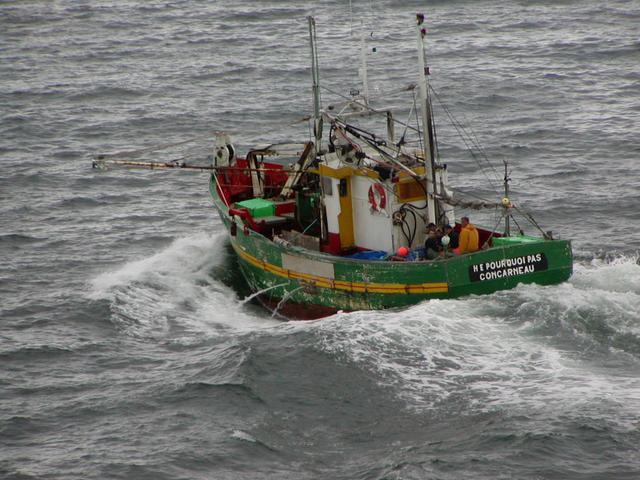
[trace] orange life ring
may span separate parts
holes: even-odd
[[[376,211],[380,211],[386,207],[386,193],[384,188],[381,183],[375,183],[370,186],[368,193],[368,199],[372,209]]]

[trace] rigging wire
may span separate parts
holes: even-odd
[[[463,124],[456,119],[451,112],[438,95],[431,85],[430,89],[449,118],[454,127],[473,158],[495,192],[498,197],[500,195],[498,189],[495,185],[494,182],[487,174],[480,160],[484,160],[494,173],[497,179],[500,178],[494,166],[488,159],[485,153],[477,139],[474,135],[469,134]],[[479,157],[474,151],[474,147],[480,154]]]
[[[413,113],[413,111],[416,109],[415,92],[413,96],[414,100],[414,101],[408,115],[404,130],[400,138],[396,144],[397,147],[402,147],[402,145],[406,145],[412,143],[419,143],[415,141],[409,142],[408,143],[406,139],[406,135],[408,128],[409,122]]]
[[[504,210],[491,231],[491,233],[487,239],[484,243],[487,244],[493,237],[495,232],[496,232],[499,225],[508,214],[509,213],[505,210]]]
[[[368,132],[345,122],[336,119],[335,122],[340,124],[345,131],[358,138],[366,143],[383,157],[388,159],[391,163],[390,168],[397,171],[404,171],[397,164],[398,160],[380,147],[385,146],[389,148],[384,141],[377,140],[376,136],[372,135]],[[447,187],[455,193],[461,193],[465,196],[475,198],[479,200],[483,203],[495,205],[495,202],[475,194],[464,192],[455,188]],[[412,178],[419,184],[423,191],[426,199],[428,199],[428,192],[418,176],[412,175]],[[379,164],[383,163],[379,159],[373,158],[367,155],[366,158]],[[427,207],[426,203],[424,207],[414,207],[422,211]],[[446,198],[440,198],[446,201],[450,200]],[[390,189],[389,193],[393,193]],[[355,145],[354,142],[349,142]]]
[[[501,176],[496,170],[493,164],[489,161],[487,155],[472,128],[469,132],[463,123],[456,119],[444,102],[435,90],[430,84],[430,89],[455,126],[460,128],[463,132],[482,156],[482,158],[493,171],[498,180]]]
[[[381,110],[373,108],[357,100],[335,91],[325,86],[321,85],[320,88],[343,99],[348,102],[352,103],[371,113],[382,114],[386,114],[386,110]],[[419,129],[413,126],[408,123],[403,122],[393,117],[393,122],[417,133],[419,133]],[[408,87],[398,91],[398,92],[405,91],[414,91],[416,85],[411,85]]]
[[[524,235],[524,231],[523,230],[515,218],[511,213],[510,215],[510,217],[516,225],[520,234],[523,235]]]
[[[413,91],[412,89],[413,104],[413,108],[415,113],[416,119],[416,125],[420,126],[419,125],[419,121],[417,103],[415,92],[415,88]],[[423,134],[418,127],[417,131],[420,150],[424,152],[424,149]],[[426,130],[427,126],[425,125],[424,125],[422,130]],[[426,131],[424,132],[426,135]]]
[[[544,238],[549,239],[549,235],[544,231],[532,216],[531,214],[520,208],[514,205],[513,204],[513,208],[517,211],[526,219],[536,228],[541,232]]]
[[[197,141],[199,140],[210,139],[211,134],[206,136],[193,137],[179,142],[167,144],[163,144],[153,145],[149,147],[130,151],[126,151],[118,152],[110,154],[102,154],[101,156],[104,158],[109,158],[113,159],[125,156],[128,157],[133,157],[138,156],[144,153],[167,149],[173,147]]]
[[[473,148],[462,132],[466,132],[464,128],[453,116],[443,103],[434,90],[433,92],[438,100],[456,128],[463,141],[488,181],[497,197],[500,195],[494,183],[478,160]],[[419,136],[417,141],[410,142],[419,144],[421,149],[423,149],[423,141],[420,129],[413,126],[406,122],[393,118],[393,122],[406,128],[401,138],[404,139],[407,129],[417,132]],[[346,100],[352,102],[373,113],[377,113],[381,114],[385,112],[378,110],[355,100],[353,100],[346,96],[326,87],[321,87],[329,92]],[[449,187],[453,191],[457,193],[464,193],[464,195],[475,198],[486,203],[492,203],[491,201],[477,194],[467,193],[455,188]],[[415,93],[415,84],[409,87],[398,91],[404,91],[408,90],[412,92],[413,104],[412,109],[417,116],[418,111],[417,109]],[[382,155],[393,160],[386,152],[380,150],[378,147],[367,142]],[[483,151],[476,140],[471,142],[479,151]],[[494,166],[487,160],[485,154],[485,160],[490,167],[496,172]],[[472,137],[467,133],[468,138]],[[353,126],[342,122],[346,125]]]

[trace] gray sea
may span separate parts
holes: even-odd
[[[496,1],[383,1],[25,0],[0,3],[0,479],[640,479],[640,171],[640,0]],[[221,224],[208,197],[206,174],[175,171],[93,170],[90,162],[94,155],[145,149],[145,160],[203,159],[212,152],[214,130],[230,132],[240,153],[256,143],[308,139],[311,101],[307,15],[316,16],[324,104],[358,86],[360,32],[366,31],[371,94],[378,95],[416,82],[415,12],[426,13],[430,81],[441,102],[478,140],[495,169],[479,170],[439,106],[436,111],[441,158],[449,165],[450,184],[461,191],[498,199],[503,160],[510,161],[513,201],[533,214],[544,229],[573,240],[575,262],[572,280],[557,286],[526,285],[492,295],[423,303],[403,310],[342,313],[314,322],[283,322],[249,300]],[[473,220],[488,227],[492,219],[473,212]],[[196,141],[157,151],[153,146],[175,144],[190,138]]]

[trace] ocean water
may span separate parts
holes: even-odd
[[[640,148],[640,1],[623,1],[300,1],[32,1],[0,1],[0,479],[640,479],[640,215],[640,177],[636,171]],[[197,140],[160,151],[147,151],[143,159],[203,158],[212,152],[212,131],[229,131],[240,151],[258,143],[310,137],[306,117],[311,110],[307,14],[316,16],[325,105],[357,86],[360,31],[368,37],[370,90],[376,96],[416,81],[414,13],[426,13],[431,81],[439,99],[476,137],[496,169],[480,170],[437,107],[440,149],[454,187],[469,194],[496,197],[504,160],[510,161],[514,201],[532,213],[544,229],[573,240],[575,262],[572,280],[552,288],[529,285],[493,295],[424,303],[403,310],[343,313],[315,322],[283,322],[248,300],[221,224],[209,202],[206,174],[91,169],[92,156]]]

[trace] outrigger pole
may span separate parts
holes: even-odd
[[[438,218],[436,206],[435,190],[436,180],[433,129],[431,118],[431,113],[430,102],[428,96],[428,77],[429,73],[425,57],[425,42],[426,30],[423,26],[424,22],[424,14],[419,13],[416,15],[417,25],[418,55],[419,75],[418,81],[420,96],[420,101],[424,142],[423,149],[425,168],[431,175],[431,181],[427,181],[427,187],[428,205],[427,210],[428,222],[433,223],[438,223]]]
[[[204,171],[216,170],[217,166],[207,165],[191,165],[181,161],[161,162],[133,161],[135,160],[109,160],[99,156],[93,159],[92,164],[93,168],[106,169],[112,166],[130,167],[148,169],[182,169]]]
[[[251,168],[205,165],[199,165],[189,164],[180,161],[164,162],[151,162],[127,160],[110,160],[102,158],[99,156],[93,160],[92,164],[93,168],[102,169],[107,169],[112,166],[119,167],[129,167],[153,170],[168,169],[178,169],[198,171],[202,172],[207,171],[229,170],[230,168],[235,171],[250,172],[254,171],[259,172],[296,173],[298,170],[285,168],[274,169],[262,168]]]

